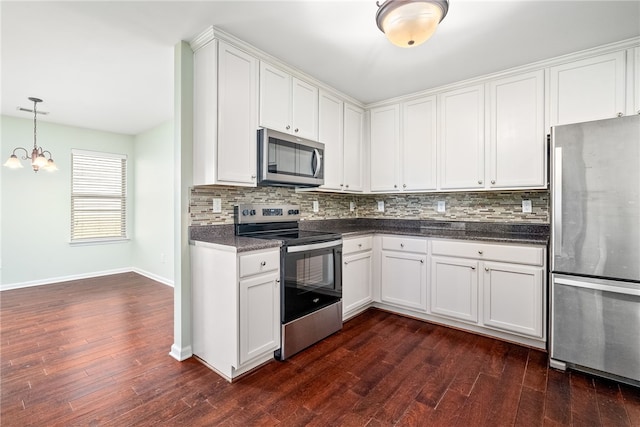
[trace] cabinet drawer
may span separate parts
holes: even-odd
[[[372,236],[365,236],[363,237],[351,238],[343,240],[343,254],[347,254],[361,251],[370,250],[372,249],[372,244],[373,240]]]
[[[514,245],[491,244],[478,242],[448,241],[442,240],[434,240],[432,243],[432,254],[485,260],[542,266],[544,263],[544,249],[539,247],[533,247]]]
[[[418,239],[406,237],[394,237],[382,236],[382,249],[386,250],[390,250],[406,252],[422,253],[427,254],[427,241],[423,239]]]
[[[241,255],[239,258],[239,273],[240,277],[244,277],[256,274],[263,273],[279,269],[280,259],[280,251],[267,251],[269,252],[264,252]]]

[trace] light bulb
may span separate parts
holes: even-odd
[[[45,154],[39,154],[33,161],[32,163],[39,168],[41,168],[47,165],[47,160],[44,155]]]

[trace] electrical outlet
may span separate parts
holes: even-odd
[[[350,212],[354,212],[355,210],[355,206],[356,208],[355,202],[349,202],[349,208]]]
[[[313,201],[312,204],[313,208],[312,208],[314,213],[320,212],[319,211],[319,202],[317,201]]]
[[[212,209],[213,213],[220,213],[222,212],[221,205],[221,199],[219,198],[213,198],[212,201]]]
[[[446,209],[445,205],[445,201],[438,201],[437,204],[437,212],[441,213],[445,213]]]
[[[377,201],[377,210],[380,212],[384,212],[384,201]]]
[[[522,212],[525,213],[531,213],[532,211],[532,205],[531,200],[522,200]]]

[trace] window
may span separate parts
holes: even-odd
[[[126,155],[72,150],[72,183],[71,206],[71,242],[118,240],[127,238],[126,221]]]

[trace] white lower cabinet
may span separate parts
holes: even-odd
[[[343,294],[342,297],[343,319],[348,318],[357,313],[361,309],[367,306],[372,300],[372,284],[371,280],[372,268],[372,250],[343,256],[342,277]]]
[[[382,248],[380,260],[380,302],[424,312],[427,307],[427,240],[404,237],[392,237],[382,236]]]
[[[538,267],[485,262],[483,270],[484,282],[483,325],[490,327],[536,337],[542,337],[543,293],[542,286],[544,282],[542,268]]]
[[[474,260],[433,256],[431,260],[431,280],[430,307],[431,313],[477,323],[478,319],[478,262]]]
[[[191,252],[192,286],[192,344],[193,354],[229,381],[274,358],[272,353],[280,347],[280,252],[278,248],[237,254],[234,249],[196,241],[190,248]]]

